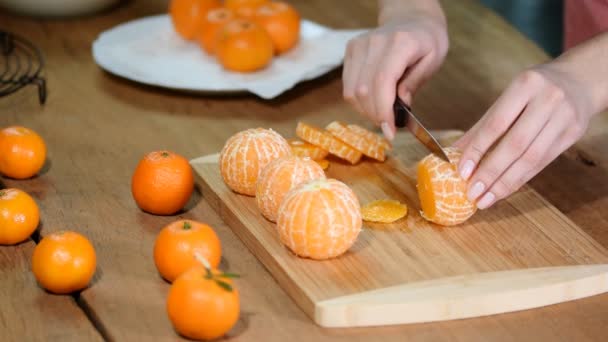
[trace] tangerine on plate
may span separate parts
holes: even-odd
[[[220,240],[213,229],[208,225],[198,222],[190,220],[178,220],[163,228],[157,236],[154,247],[154,259],[156,267],[163,278],[172,283],[181,274],[196,265],[201,265],[197,258],[202,257],[206,259],[212,268],[217,268],[221,259],[221,245]]]
[[[235,324],[239,318],[240,310],[239,293],[232,280],[236,275],[221,272],[203,267],[197,266],[180,275],[171,286],[167,298],[166,310],[172,325],[179,334],[190,339],[201,340],[216,339],[226,334]]]
[[[183,208],[189,200],[194,188],[194,180],[193,173],[188,161],[183,157],[170,151],[155,151],[144,156],[137,166],[132,178],[132,194],[138,206],[143,210],[149,213],[159,215],[170,215],[174,214]]]
[[[224,6],[234,11],[238,10],[239,8],[248,7],[248,8],[255,7],[265,4],[269,2],[269,0],[224,0]]]
[[[339,256],[348,250],[355,242],[361,230],[362,222],[359,202],[353,191],[345,184],[334,179],[317,179],[300,185],[289,192],[284,199],[279,209],[277,225],[281,241],[298,256],[319,260],[327,259]]]
[[[259,6],[255,12],[255,19],[269,34],[273,42],[275,54],[281,54],[293,48],[298,43],[300,36],[300,23],[301,19],[299,14],[293,7],[286,3],[277,1],[278,2],[272,2]]]
[[[169,5],[169,12],[174,27],[177,33],[186,40],[191,40],[196,38],[201,28],[201,25],[207,12],[212,9],[220,7],[222,5],[220,0],[172,0]]]
[[[0,189],[0,245],[11,245],[16,244],[25,240],[35,231],[39,223],[39,209],[35,201],[26,193],[17,189]]]
[[[46,158],[46,146],[43,139],[37,133],[30,129],[18,126],[12,126],[0,130],[0,173],[11,178],[18,179],[25,179],[30,178],[37,174],[43,166]]]
[[[293,154],[300,157],[308,157],[316,161],[322,160],[326,158],[329,152],[326,150],[319,147],[306,142],[302,141],[298,139],[288,139],[288,143],[290,144]]]
[[[361,209],[362,217],[364,221],[382,223],[392,223],[406,216],[408,212],[408,206],[395,200],[377,200],[364,205]]]
[[[352,124],[347,125],[348,129],[354,133],[374,142],[374,144],[377,144],[381,146],[386,150],[391,150],[392,146],[390,142],[386,139],[360,126]]]
[[[349,129],[346,124],[336,121],[326,125],[326,129],[335,137],[371,158],[381,161],[385,160],[384,148],[379,144],[372,140],[370,140],[361,135],[355,133]]]
[[[450,160],[450,164],[434,154],[430,154],[420,161],[417,168],[418,182],[417,186],[422,210],[421,214],[427,220],[439,224],[447,226],[455,225],[464,222],[474,214],[476,210],[476,204],[468,200],[466,193],[467,183],[460,176],[457,170],[457,166],[461,157],[461,153],[458,149],[449,147],[444,150]]]
[[[331,154],[348,161],[352,164],[356,164],[361,159],[362,153],[347,144],[336,138],[331,134],[324,130],[311,125],[306,124],[302,122],[299,122],[296,129],[296,135],[301,139],[309,143],[327,150]]]
[[[292,153],[288,143],[283,137],[271,129],[256,128],[239,132],[228,139],[220,154],[220,171],[224,181],[229,188],[238,193],[251,196],[254,196],[256,192],[256,183],[260,174],[266,165],[275,159],[291,155]]]
[[[208,54],[214,54],[217,40],[218,32],[224,25],[235,17],[234,13],[230,9],[224,8],[216,8],[208,11],[201,24],[201,30],[199,36],[199,44]]]
[[[295,156],[289,156],[274,160],[264,168],[257,182],[256,201],[262,215],[272,222],[276,222],[279,207],[286,194],[292,189],[302,183],[320,178],[325,178],[325,173],[319,164],[309,158],[302,158]]]
[[[271,61],[273,57],[273,46],[272,41],[269,35],[264,29],[254,22],[242,19],[237,19],[227,23],[219,30],[216,43],[216,55],[221,65],[228,70],[240,72],[250,72],[259,70],[267,66]]]
[[[32,258],[32,270],[35,277],[41,286],[52,293],[59,294],[66,294],[81,290],[87,287],[95,272],[96,264],[96,256],[94,248],[87,238],[78,233],[69,231],[63,231],[50,234],[43,238],[35,248]]]

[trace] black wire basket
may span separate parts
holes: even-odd
[[[44,60],[42,54],[39,49],[26,39],[11,33],[0,30],[0,97],[6,96],[14,93],[26,86],[31,85],[36,85],[38,89],[38,96],[40,104],[44,104],[47,96],[46,81],[41,75],[44,64]]]

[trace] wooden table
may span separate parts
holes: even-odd
[[[177,340],[165,313],[164,301],[169,286],[158,277],[152,258],[152,244],[159,229],[177,217],[157,217],[138,211],[130,193],[130,177],[139,158],[149,150],[170,149],[191,158],[218,151],[227,137],[239,130],[255,126],[271,127],[286,135],[291,135],[298,120],[322,124],[331,118],[363,123],[342,100],[340,70],[301,85],[275,100],[264,101],[249,95],[213,97],[188,95],[140,85],[109,75],[96,66],[91,55],[91,43],[100,32],[125,21],[165,11],[166,1],[130,1],[118,8],[93,17],[70,20],[37,20],[0,13],[0,28],[19,33],[36,43],[45,52],[49,97],[46,105],[39,106],[33,86],[0,100],[0,126],[19,124],[36,129],[48,142],[50,163],[41,176],[27,181],[2,180],[0,186],[23,188],[35,197],[42,209],[41,236],[60,229],[76,229],[92,239],[98,254],[98,270],[91,287],[74,297],[49,295],[37,286],[28,268],[35,239],[13,247],[0,247],[0,341],[58,340]],[[316,327],[283,291],[205,201],[205,195],[197,191],[186,212],[177,216],[208,222],[217,229],[226,251],[223,266],[244,275],[240,282],[243,315],[229,337],[238,341],[288,341],[518,340],[603,340],[608,329],[608,294],[539,309],[490,317],[439,323],[376,328],[331,330]],[[472,1],[444,1],[450,25],[451,49],[445,66],[417,97],[415,105],[433,129],[466,129],[477,120],[509,81],[521,69],[548,59],[542,51],[495,15]],[[604,246],[608,247],[608,114],[597,116],[586,137],[531,182],[532,186]],[[342,1],[304,0],[292,1],[306,18],[337,28],[373,27],[377,13],[374,1]]]

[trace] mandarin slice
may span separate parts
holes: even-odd
[[[427,156],[419,162],[417,170],[418,176],[418,192],[422,209],[421,214],[427,220],[439,224],[447,226],[455,225],[464,222],[474,214],[476,210],[476,206],[474,202],[469,201],[466,194],[467,182],[461,178],[457,170],[457,166],[461,157],[461,151],[452,147],[444,149],[451,162],[449,163],[433,154]]]
[[[302,141],[298,139],[288,139],[288,142],[290,145],[294,154],[295,155],[301,157],[308,157],[312,159],[317,161],[326,158],[329,152],[328,151],[317,146],[311,144],[307,142]]]
[[[355,242],[361,230],[362,222],[359,202],[354,192],[345,184],[334,179],[317,179],[300,185],[288,193],[280,206],[277,226],[281,241],[298,256],[321,260],[337,257],[347,251]]]
[[[291,155],[292,153],[288,143],[281,135],[270,129],[257,128],[242,131],[229,138],[222,150],[220,154],[220,171],[224,181],[230,189],[238,193],[251,196],[254,196],[256,191],[256,183],[260,174],[265,166],[275,159],[282,157]]]
[[[347,144],[336,138],[331,134],[320,128],[300,122],[299,122],[296,129],[296,135],[301,139],[309,143],[327,150],[331,154],[348,161],[352,164],[356,164],[361,159],[362,153]]]
[[[361,209],[362,217],[364,221],[382,223],[392,223],[406,216],[408,212],[408,206],[395,200],[377,200],[364,205]]]
[[[325,178],[325,174],[322,168],[316,162],[309,158],[303,158],[295,156],[289,156],[274,160],[264,168],[257,182],[256,199],[257,205],[264,217],[275,223],[278,213],[278,209],[287,192],[304,182],[320,178]]]
[[[327,170],[328,169],[330,164],[328,160],[327,159],[324,159],[320,160],[316,160],[316,162],[320,165],[323,170]]]
[[[386,150],[392,150],[392,146],[390,142],[386,139],[377,134],[373,133],[373,132],[362,127],[354,124],[350,124],[346,127],[354,133],[366,138],[381,146]]]
[[[326,125],[326,129],[335,137],[353,147],[368,157],[381,161],[385,160],[384,148],[378,143],[353,132],[348,128],[346,124],[336,121]]]

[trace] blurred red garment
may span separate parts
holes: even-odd
[[[601,32],[608,31],[608,0],[565,0],[564,23],[564,48],[568,49],[586,40],[591,38]]]

